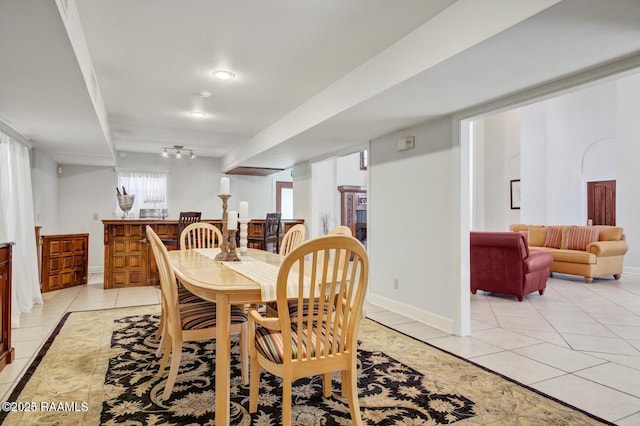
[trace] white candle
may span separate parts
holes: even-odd
[[[227,229],[230,230],[237,230],[238,224],[238,212],[236,211],[228,211],[228,220]]]
[[[230,182],[229,178],[225,177],[221,177],[220,182],[220,193],[221,195],[225,195],[230,194]]]
[[[248,212],[248,202],[244,201],[241,201],[239,204],[239,216],[241,219],[245,219],[249,217]]]

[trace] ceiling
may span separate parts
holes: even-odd
[[[116,165],[119,152],[160,153],[161,148],[180,144],[202,156],[221,158],[225,170],[240,166],[288,168],[299,162],[363,146],[369,140],[400,129],[602,65],[640,54],[640,2],[633,0],[541,0],[536,2],[445,0],[325,0],[321,1],[131,0],[0,0],[0,121],[61,164]],[[218,81],[210,74],[213,69],[228,69],[237,74],[232,81]],[[204,119],[193,119],[188,113],[197,109],[208,113]],[[212,93],[206,100],[199,95],[204,91]]]

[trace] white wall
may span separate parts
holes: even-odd
[[[113,167],[62,165],[63,172],[58,181],[58,233],[90,233],[89,254],[89,271],[94,272],[101,271],[103,266],[103,227],[102,220],[119,218],[115,215],[117,175]],[[222,212],[221,200],[217,197],[221,173],[219,159],[199,157],[195,160],[181,159],[167,159],[151,154],[128,154],[118,159],[118,168],[137,170],[169,171],[168,184],[168,195],[169,219],[177,219],[180,211],[201,211],[204,219],[219,219]],[[238,210],[238,202],[245,200],[249,202],[249,213],[252,218],[264,218],[267,212],[275,211],[274,195],[276,175],[264,177],[230,175],[232,197],[229,201],[229,210]],[[276,178],[284,181],[283,175]]]
[[[309,162],[305,162],[294,165],[291,172],[293,183],[293,213],[295,218],[305,218],[306,235],[308,236],[312,233],[310,231],[315,219],[311,213],[312,209],[312,183],[311,166]]]
[[[618,133],[617,172],[616,197],[617,201],[617,223],[624,227],[625,232],[630,249],[624,257],[625,273],[631,273],[640,274],[640,222],[638,218],[640,210],[640,201],[638,185],[640,181],[640,170],[639,166],[640,154],[640,130],[638,126],[638,111],[640,111],[640,74],[619,81],[617,85],[617,129]]]
[[[609,82],[503,113],[492,115],[483,119],[484,125],[486,219],[487,229],[496,230],[507,230],[510,223],[586,224],[586,181],[594,179],[616,179],[616,150],[615,137],[616,131],[615,82]],[[522,210],[510,210],[508,180],[521,178],[522,196]],[[492,190],[499,187],[499,192]]]
[[[452,209],[458,172],[456,153],[452,148],[452,122],[450,117],[445,117],[371,141],[369,157],[369,217],[368,240],[370,268],[369,300],[387,308],[452,332],[457,303],[454,299],[454,286],[459,280],[454,271],[459,250],[459,224]],[[396,152],[396,141],[400,136],[415,135],[415,149],[400,152]],[[397,278],[399,288],[394,290],[394,282]]]
[[[104,167],[69,165],[62,165],[63,172],[58,179],[58,234],[89,233],[89,273],[101,271],[103,264],[103,227],[101,219],[114,219],[115,201],[115,187],[117,183],[117,178],[113,167]]]
[[[615,82],[608,82],[548,100],[547,125],[547,223],[560,224],[587,224],[586,203],[586,184],[582,175],[582,157],[593,143],[603,138],[616,135],[616,99]]]
[[[320,161],[311,164],[312,184],[312,219],[309,238],[323,235],[322,225],[320,219],[321,215],[329,214],[328,226],[328,230],[340,224],[339,194],[336,183],[336,164],[335,157]]]
[[[341,211],[339,186],[345,185],[367,187],[367,170],[360,170],[360,156],[358,151],[347,155],[325,159],[311,163],[312,183],[312,219],[310,228],[312,237],[322,235],[322,227],[320,221],[320,214],[329,213],[330,217],[328,229],[331,229],[341,224]]]
[[[32,162],[31,176],[32,180],[32,190],[34,209],[34,222],[36,226],[41,226],[41,234],[45,235],[58,233],[58,185],[57,164],[41,151],[31,150]]]
[[[547,167],[547,109],[545,103],[537,103],[521,109],[522,124],[521,129],[521,193],[527,195],[521,199],[520,220],[511,223],[545,224],[547,219]]]
[[[519,158],[522,192],[521,222],[536,224],[587,224],[586,184],[590,181],[617,180],[617,225],[623,226],[630,249],[624,259],[625,273],[640,273],[640,225],[636,219],[639,202],[634,190],[640,178],[638,167],[639,150],[637,141],[640,136],[636,114],[639,109],[640,76],[636,75],[594,85],[560,96],[523,107],[519,116],[499,113],[478,121],[484,143],[477,146],[483,149],[485,162],[482,174],[479,178],[482,182],[480,190],[484,196],[486,229],[501,230],[518,221],[502,213],[507,209],[495,209],[491,206],[504,205],[504,196],[492,190],[497,184],[495,177],[504,171],[500,163],[505,157],[501,151],[505,148],[504,141],[509,138],[515,140],[514,129],[520,133],[521,141]]]
[[[360,152],[356,152],[351,154],[336,158],[336,187],[344,185],[358,186],[367,187],[367,170],[360,170]]]
[[[480,163],[475,166],[477,171],[476,176],[482,180],[482,190],[484,201],[480,206],[481,210],[482,221],[476,221],[476,230],[508,230],[508,223],[516,223],[520,221],[520,210],[511,210],[510,187],[510,180],[520,178],[520,110],[516,109],[490,116],[482,120],[482,126],[477,129],[483,133],[476,132],[475,148],[478,152],[474,158]]]

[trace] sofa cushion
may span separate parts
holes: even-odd
[[[523,231],[527,231],[530,227],[530,225],[524,224],[512,224],[509,226],[509,230],[513,232]]]
[[[554,262],[580,263],[581,264],[593,264],[597,263],[597,255],[585,251],[561,249],[548,248],[544,247],[536,248],[531,247],[531,252],[546,252],[552,255]]]
[[[599,229],[591,227],[582,226],[578,227],[574,227],[567,229],[566,248],[570,250],[586,250],[587,245],[592,242],[598,241],[599,235]]]
[[[547,231],[547,226],[532,226],[528,228],[529,237],[528,240],[528,244],[531,246],[536,246],[543,247],[545,242]]]
[[[610,226],[598,225],[591,227],[599,230],[599,241],[617,241],[622,240],[623,232],[623,228],[616,226]]]
[[[550,226],[546,233],[546,238],[544,242],[544,247],[556,248],[560,249],[563,245],[563,235],[564,231],[563,227],[555,226]]]

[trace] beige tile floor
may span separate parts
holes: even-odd
[[[375,306],[368,306],[367,315],[398,330],[477,363],[568,403],[619,425],[640,425],[640,276],[625,275],[620,281],[602,279],[588,285],[577,277],[555,274],[550,278],[545,294],[531,293],[521,304],[515,297],[479,292],[471,298],[472,333],[470,337],[453,336]]]
[[[597,280],[587,286],[577,277],[556,275],[549,282],[544,297],[533,292],[520,304],[515,298],[479,292],[471,298],[472,320],[472,336],[457,337],[373,305],[367,306],[367,316],[412,336],[470,360],[622,426],[640,424],[640,277],[624,276],[620,281]],[[68,311],[100,309],[159,303],[159,289],[148,287],[117,290],[103,290],[101,275],[91,276],[88,285],[44,294],[45,302],[21,317],[21,328],[13,330],[12,343],[16,350],[16,359],[0,373],[0,392],[5,400],[61,317]]]
[[[21,315],[21,327],[12,330],[12,345],[15,349],[15,360],[0,373],[0,395],[4,395],[1,401],[6,401],[8,397],[30,363],[37,354],[40,348],[65,313],[71,311],[104,309],[120,307],[156,304],[160,302],[159,288],[151,287],[143,287],[115,290],[103,290],[102,275],[90,275],[88,285],[74,287],[67,289],[45,293],[43,294],[44,304],[34,306],[31,312]]]

